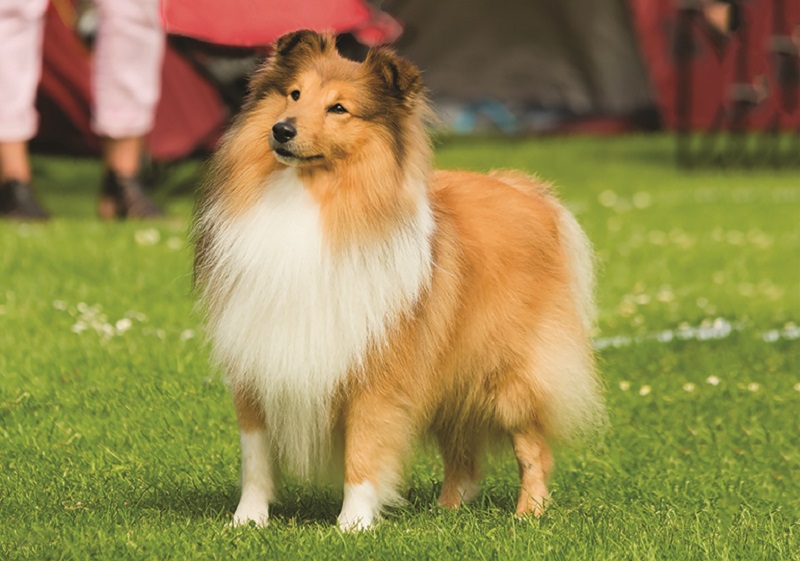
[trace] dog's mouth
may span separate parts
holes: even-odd
[[[303,156],[295,153],[283,147],[278,147],[274,149],[275,154],[279,156],[281,160],[284,160],[298,162],[305,162],[317,160],[321,159],[324,157],[320,154],[308,156]]]

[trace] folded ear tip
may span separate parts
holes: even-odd
[[[386,46],[381,46],[369,50],[365,63],[377,71],[387,85],[405,96],[417,93],[422,89],[422,84],[420,70],[412,61],[400,55],[393,48]]]
[[[276,40],[275,47],[275,52],[280,56],[285,56],[289,54],[300,45],[305,44],[322,52],[328,51],[335,42],[330,34],[321,34],[315,31],[307,29],[302,29],[285,34]]]

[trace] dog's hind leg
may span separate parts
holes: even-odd
[[[550,448],[543,434],[535,424],[530,424],[511,433],[514,452],[518,462],[521,484],[516,511],[517,515],[532,514],[536,516],[541,515],[549,499],[549,494],[547,488],[547,480],[553,465],[553,460]]]
[[[465,434],[459,437],[454,435],[449,431],[437,431],[437,437],[444,464],[444,481],[438,504],[450,508],[458,508],[462,503],[471,501],[477,494],[479,489],[480,455],[483,443],[482,436],[477,433]]]
[[[273,455],[268,440],[263,411],[257,398],[249,391],[235,388],[233,395],[240,431],[242,463],[241,498],[233,518],[233,526],[244,525],[252,521],[258,526],[266,526],[268,522],[268,504],[274,499],[276,470]]]

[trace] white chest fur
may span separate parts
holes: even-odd
[[[261,395],[275,449],[284,463],[302,476],[312,472],[311,466],[326,452],[330,397],[344,377],[359,364],[372,344],[380,344],[396,319],[413,305],[431,277],[431,236],[435,225],[426,200],[421,200],[417,214],[383,240],[333,255],[327,250],[319,208],[291,168],[275,175],[266,187],[261,201],[237,220],[219,226],[212,248],[213,261],[206,296],[224,299],[216,314],[208,319],[215,358],[225,366],[231,383],[247,384]]]

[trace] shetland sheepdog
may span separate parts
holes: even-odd
[[[418,68],[386,47],[371,50],[362,63],[340,57],[331,36],[301,30],[278,39],[272,57],[253,75],[245,104],[213,158],[195,218],[195,278],[215,361],[224,371],[233,398],[240,431],[242,462],[242,495],[232,523],[265,525],[281,468],[309,478],[338,467],[345,489],[338,525],[344,530],[372,527],[384,506],[397,502],[404,464],[417,436],[432,435],[442,452],[444,477],[439,504],[454,508],[476,495],[484,446],[499,434],[509,436],[522,475],[516,513],[538,515],[548,501],[547,478],[554,464],[549,441],[576,438],[604,423],[604,407],[589,336],[594,321],[592,251],[584,232],[546,184],[517,172],[475,173],[433,170],[426,121],[430,111]]]

